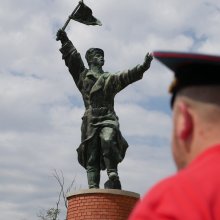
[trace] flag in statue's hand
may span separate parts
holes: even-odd
[[[75,13],[71,15],[71,19],[72,19],[81,23],[88,25],[100,25],[101,27],[102,23],[99,20],[94,17],[92,13],[92,10],[81,1],[80,3],[79,1],[79,5],[78,8]]]

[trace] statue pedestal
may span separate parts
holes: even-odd
[[[87,190],[81,190],[71,194],[67,197],[68,201],[67,220],[126,220],[128,217],[134,206],[141,196],[139,194],[127,191],[110,189],[89,189]]]

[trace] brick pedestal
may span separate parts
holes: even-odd
[[[121,190],[93,189],[86,190],[81,190],[75,193],[68,196],[68,201],[67,220],[126,220],[128,217],[134,206],[139,199],[140,195],[135,193]]]

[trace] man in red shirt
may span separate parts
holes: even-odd
[[[196,54],[160,52],[155,52],[154,56],[175,72],[175,78],[170,88],[172,95],[171,103],[173,110],[172,151],[175,162],[178,170],[177,174],[162,181],[151,189],[143,199],[139,202],[128,220],[213,220],[220,220],[220,121],[220,57]]]

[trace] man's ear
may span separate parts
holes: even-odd
[[[178,109],[179,115],[177,131],[178,139],[179,137],[180,141],[187,141],[191,136],[193,129],[193,119],[191,114],[189,110],[189,108],[184,102],[180,102],[177,107]]]

